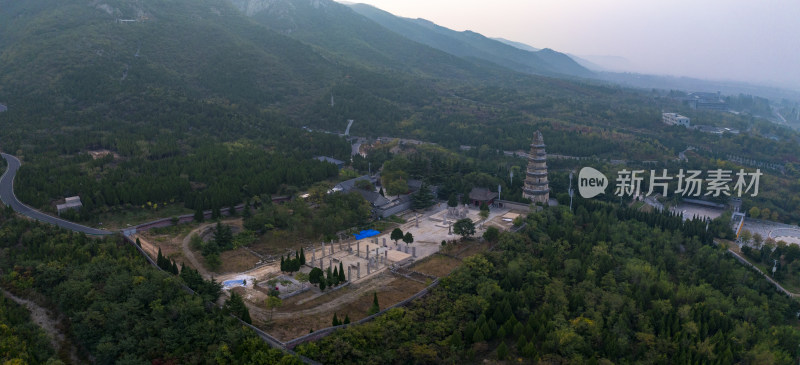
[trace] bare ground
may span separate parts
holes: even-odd
[[[446,276],[462,263],[458,260],[450,257],[437,254],[434,254],[410,267],[411,270],[438,277]]]
[[[272,335],[284,341],[299,337],[313,330],[330,327],[334,313],[342,320],[348,315],[352,323],[367,316],[368,311],[372,304],[373,293],[377,293],[381,309],[399,302],[422,290],[425,284],[394,276],[389,273],[384,273],[368,281],[351,285],[334,292],[319,293],[318,289],[287,299],[281,308],[275,310],[272,316],[272,323],[268,325],[270,314],[263,303],[248,303],[251,316],[256,323]]]
[[[58,318],[48,310],[29,300],[15,296],[15,295],[3,289],[0,289],[3,295],[28,309],[30,313],[32,321],[44,330],[50,340],[52,347],[60,354],[68,354],[70,363],[79,364],[81,361],[78,355],[77,350],[60,330],[60,322]]]

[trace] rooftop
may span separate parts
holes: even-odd
[[[469,198],[472,200],[483,201],[488,201],[497,198],[499,194],[492,192],[486,188],[473,188],[469,194]]]

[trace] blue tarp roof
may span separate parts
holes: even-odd
[[[355,238],[358,240],[378,235],[381,232],[374,230],[364,230],[357,233],[359,234],[354,234]]]

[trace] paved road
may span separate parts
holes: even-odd
[[[55,217],[47,215],[23,204],[15,196],[13,190],[13,181],[21,163],[16,157],[2,152],[2,157],[7,161],[8,167],[5,173],[0,178],[0,198],[5,205],[9,205],[17,212],[33,219],[43,222],[53,224],[72,231],[85,233],[91,235],[108,235],[114,233],[109,231],[97,229],[81,225]]]

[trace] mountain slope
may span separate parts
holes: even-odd
[[[536,74],[560,76],[592,77],[593,73],[575,62],[567,56],[549,49],[532,52],[492,39],[471,31],[458,32],[435,24],[423,19],[410,19],[397,17],[389,13],[365,4],[352,4],[351,8],[360,14],[365,16],[393,31],[417,42],[422,43],[460,57],[483,59],[517,71]]]
[[[356,13],[346,6],[330,0],[231,0],[235,6],[261,24],[271,29],[314,46],[320,52],[326,54],[330,59],[343,64],[357,65],[379,71],[399,71],[404,73],[430,77],[460,79],[469,78],[488,79],[492,78],[492,68],[478,62],[463,59],[420,44],[395,33]]]
[[[220,104],[241,103],[282,106],[298,102],[314,94],[314,90],[324,87],[337,72],[337,67],[322,57],[310,47],[259,25],[242,15],[225,0],[130,2],[109,0],[102,3],[64,2],[45,0],[22,2],[2,0],[0,4],[0,61],[0,95],[12,105],[34,109],[32,99],[41,98],[51,111],[59,108],[76,109],[108,108],[132,100],[166,103],[175,98]],[[140,110],[147,105],[126,105]],[[117,107],[105,112],[114,113]]]
[[[504,38],[498,37],[493,37],[492,39],[512,46],[520,49],[532,52],[536,52],[540,50],[539,48],[536,48],[524,43],[509,40]]]

